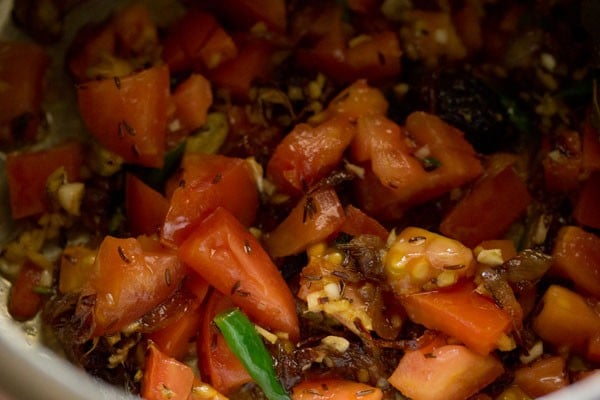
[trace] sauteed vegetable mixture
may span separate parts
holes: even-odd
[[[28,42],[0,42],[0,144],[5,155],[10,208],[18,229],[2,249],[2,272],[11,283],[7,309],[17,322],[40,317],[44,338],[83,370],[148,399],[454,399],[527,399],[542,396],[597,373],[600,361],[600,105],[597,80],[600,10],[594,1],[396,0],[297,1],[271,0],[184,1],[162,14],[139,3],[124,4],[99,24],[81,26],[64,59],[50,59],[44,41],[61,40],[62,18],[77,1],[18,1],[12,18],[33,38]],[[43,107],[52,95],[44,84],[47,67],[55,62],[65,66],[83,128],[72,139],[39,149],[54,123]]]

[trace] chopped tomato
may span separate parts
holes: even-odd
[[[258,192],[251,172],[245,160],[219,155],[214,155],[195,153],[189,153],[184,156],[181,164],[182,172],[179,182],[179,186],[173,192],[163,228],[162,235],[163,239],[177,243],[181,243],[185,238],[204,218],[218,207],[223,207],[232,213],[243,224],[247,226],[254,221],[258,205]]]
[[[213,68],[223,62],[236,56],[237,48],[231,37],[227,34],[211,14],[191,8],[180,21],[175,24],[165,40],[162,57],[174,73],[192,70],[197,71]]]
[[[577,287],[597,297],[600,296],[600,237],[575,226],[564,226],[559,230],[552,253],[553,259],[552,272],[573,281]]]
[[[169,69],[165,66],[158,66],[121,78],[111,78],[87,82],[78,86],[77,90],[79,109],[85,125],[96,139],[110,150],[122,157],[126,162],[151,167],[161,167],[164,162],[166,128],[167,120],[167,107],[169,96]]]
[[[221,63],[218,67],[212,69],[209,73],[210,80],[218,87],[228,90],[234,98],[241,99],[247,99],[249,95],[250,87],[255,80],[266,77],[269,72],[270,57],[272,53],[271,45],[267,41],[258,39],[248,41],[241,47],[237,56]]]
[[[598,207],[598,202],[600,198],[600,172],[593,172],[585,181],[578,195],[573,212],[573,216],[579,224],[596,229],[600,229],[600,207]]]
[[[381,389],[362,383],[347,380],[337,379],[316,379],[302,382],[293,387],[291,396],[293,400],[380,400],[383,396]]]
[[[491,383],[504,372],[503,364],[493,355],[485,355],[479,354],[464,346],[458,345],[442,345],[425,354],[420,350],[409,351],[403,356],[395,370],[388,380],[391,384],[405,395],[414,400],[434,400],[438,399],[459,400],[469,398]]]
[[[557,134],[551,147],[547,150],[542,162],[546,187],[549,191],[566,192],[576,189],[582,174],[582,145],[579,133],[575,131],[562,131]]]
[[[158,31],[147,7],[139,3],[133,3],[115,12],[107,21],[95,26],[86,26],[78,33],[67,54],[67,66],[72,77],[76,82],[80,83],[101,77],[108,78],[121,77],[130,73],[137,67],[147,64],[154,63],[158,49]]]
[[[74,293],[80,291],[84,284],[88,279],[93,270],[93,266],[96,256],[97,251],[81,246],[69,246],[64,249],[60,260],[59,281],[58,286],[60,293]]]
[[[514,383],[526,393],[533,398],[542,397],[569,385],[570,381],[567,375],[565,359],[559,356],[553,356],[537,360],[530,365],[516,369]]]
[[[330,119],[314,127],[308,124],[299,124],[288,134],[283,139],[277,146],[267,166],[267,175],[281,191],[294,195],[298,195],[306,191],[320,179],[325,177],[341,162],[346,148],[354,138],[355,128],[346,118],[339,116]]]
[[[134,235],[150,235],[158,233],[163,224],[168,210],[169,204],[166,198],[160,193],[156,191],[132,174],[127,174],[125,186],[125,206],[128,224],[131,231]]]
[[[7,183],[8,184],[12,217],[16,219],[39,214],[49,210],[46,187],[48,177],[59,168],[64,167],[69,182],[79,181],[80,177],[80,170],[83,163],[83,149],[80,143],[69,142],[47,150],[25,153],[9,153],[6,160]]]
[[[570,350],[579,354],[585,355],[591,342],[600,331],[600,317],[581,295],[575,292],[557,285],[552,285],[545,292],[541,301],[542,308],[533,318],[533,329],[543,340],[559,348]]]
[[[41,106],[44,84],[44,76],[49,64],[49,58],[44,49],[35,44],[28,43],[6,42],[0,41],[0,145],[9,145],[33,139],[36,135],[38,126],[41,120]]]
[[[212,103],[213,97],[210,82],[200,74],[193,74],[184,81],[178,85],[173,94],[172,99],[176,108],[175,113],[175,117],[187,131],[191,131],[200,127],[205,124],[208,110]]]
[[[372,218],[359,209],[351,205],[349,205],[344,208],[345,215],[346,217],[342,225],[339,230],[342,232],[355,236],[366,235],[373,235],[378,237],[385,242],[388,236],[388,232],[386,228],[381,225],[376,219]]]
[[[168,356],[159,350],[157,346],[151,342],[148,347],[145,363],[141,392],[142,397],[147,400],[187,400],[191,392],[195,377],[191,368],[175,359]]]
[[[310,10],[299,18],[311,18],[311,28],[306,34],[314,45],[307,48],[301,48],[296,51],[296,58],[299,65],[305,69],[322,72],[337,83],[348,83],[362,78],[374,81],[382,81],[396,76],[400,73],[401,67],[400,58],[402,54],[398,36],[394,31],[385,31],[368,35],[364,35],[350,40],[346,36],[342,8],[337,5],[325,9],[319,16],[310,15]]]
[[[12,283],[8,297],[7,309],[12,318],[18,321],[23,321],[31,319],[40,311],[43,303],[43,295],[35,290],[40,286],[40,280],[42,273],[42,269],[38,266],[29,261],[25,261],[21,266],[16,278]]]
[[[190,344],[199,331],[202,314],[202,304],[205,298],[208,293],[209,287],[208,283],[195,274],[191,276],[187,276],[184,282],[187,290],[193,293],[195,297],[191,303],[179,317],[164,327],[149,334],[149,339],[153,341],[163,353],[170,357],[178,359],[182,359],[188,351]]]
[[[468,348],[481,355],[486,355],[499,346],[502,340],[512,327],[511,317],[499,307],[492,300],[476,292],[473,284],[467,283],[460,283],[447,289],[413,294],[401,298],[401,302],[405,309],[410,319],[429,328],[441,331],[463,342]]]
[[[462,132],[444,122],[436,116],[422,112],[413,112],[407,119],[405,129],[381,115],[364,116],[358,120],[358,129],[355,141],[352,146],[353,157],[360,162],[370,161],[370,168],[380,183],[368,176],[357,182],[359,194],[364,209],[379,216],[387,214],[387,209],[411,205],[435,198],[476,178],[482,173],[482,167],[472,147],[464,138]],[[432,171],[426,166],[431,163]]]
[[[92,312],[94,323],[92,337],[118,332],[151,310],[171,295],[177,288],[184,275],[185,271],[175,252],[161,245],[158,241],[145,237],[119,239],[108,235],[101,244],[91,274],[83,286],[76,313],[80,315]],[[92,304],[89,304],[89,299],[93,299]]]
[[[444,217],[440,225],[440,231],[446,235],[456,239],[470,247],[474,247],[483,241],[502,237],[513,222],[525,212],[532,199],[525,184],[512,167],[508,166],[502,171],[495,175],[485,177],[475,185],[473,189]],[[503,204],[504,206],[496,208],[496,204]]]
[[[197,342],[198,358],[199,367],[201,372],[219,392],[226,394],[246,383],[252,381],[252,379],[240,361],[230,349],[221,333],[213,322],[213,318],[219,313],[235,306],[231,298],[214,290],[209,296],[204,308],[201,324],[200,334]]]
[[[365,79],[361,79],[356,81],[341,92],[331,101],[326,110],[326,113],[334,115],[344,115],[354,122],[361,116],[370,115],[386,115],[389,105],[381,90],[368,85]]]
[[[221,292],[231,297],[234,303],[247,313],[250,318],[260,325],[272,329],[277,332],[286,332],[294,342],[299,336],[298,318],[296,314],[294,297],[279,271],[255,237],[226,209],[219,207],[198,225],[180,246],[179,255],[182,261],[193,269],[209,283]]]
[[[339,230],[345,219],[344,211],[335,191],[330,188],[324,188],[308,194],[303,197],[291,211],[289,215],[272,231],[265,238],[265,244],[272,257],[282,257],[299,253],[303,251],[310,245],[324,240]]]

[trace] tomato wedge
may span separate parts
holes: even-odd
[[[163,195],[144,183],[142,180],[131,174],[127,174],[125,186],[125,206],[129,228],[134,235],[139,235],[143,234],[148,235],[156,234],[162,226],[168,210],[169,204],[167,200]]]
[[[346,118],[339,116],[330,119],[314,127],[308,124],[298,124],[277,146],[267,166],[267,176],[277,185],[280,190],[293,195],[298,195],[308,189],[320,179],[326,177],[342,160],[344,152],[354,137],[355,131],[354,125]]]
[[[93,328],[92,337],[118,332],[151,310],[171,295],[176,290],[186,271],[179,261],[175,252],[161,245],[158,241],[145,237],[123,239],[107,236],[101,244],[90,276],[83,286],[77,308],[76,314],[83,315],[90,311],[89,299],[93,299],[91,310],[93,314]]]
[[[244,384],[252,381],[252,379],[242,364],[228,346],[223,336],[213,322],[213,318],[220,313],[235,306],[231,298],[217,291],[211,291],[204,307],[200,328],[200,334],[197,343],[197,347],[199,368],[201,372],[219,392],[227,394]]]
[[[256,238],[225,208],[219,207],[198,225],[181,245],[179,251],[180,259],[193,269],[209,283],[221,292],[231,297],[234,303],[247,313],[249,317],[262,326],[270,328],[277,332],[286,332],[293,341],[299,338],[298,318],[296,314],[294,297],[280,273]]]
[[[163,353],[151,341],[147,351],[141,393],[144,399],[149,400],[162,400],[166,399],[177,400],[187,400],[192,390],[194,379],[194,373],[190,367]]]
[[[157,66],[120,78],[91,81],[81,84],[76,88],[80,113],[87,128],[98,141],[110,150],[122,157],[126,162],[151,167],[161,167],[164,162],[165,144],[170,79],[168,66]]]
[[[299,253],[303,251],[310,245],[325,239],[339,230],[346,218],[341,204],[334,189],[326,188],[305,195],[292,210],[288,216],[272,231],[264,238],[265,244],[272,257],[282,257]]]
[[[511,317],[496,305],[492,300],[477,293],[473,284],[467,283],[460,283],[445,290],[417,293],[403,297],[401,301],[410,319],[429,328],[441,331],[461,341],[477,354],[486,355],[497,347],[501,339],[511,328]]]
[[[218,207],[223,207],[229,211],[243,224],[247,226],[254,221],[259,202],[257,189],[251,172],[246,161],[241,159],[217,155],[194,153],[189,153],[184,156],[181,165],[182,173],[179,181],[179,185],[172,194],[168,211],[165,220],[162,232],[163,239],[169,242],[181,243],[194,228],[204,218]]]

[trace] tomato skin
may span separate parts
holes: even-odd
[[[245,160],[220,155],[198,154],[185,154],[181,165],[183,172],[180,179],[180,186],[175,189],[171,197],[169,209],[166,216],[162,232],[162,238],[168,242],[181,243],[194,228],[204,218],[218,207],[223,207],[235,215],[243,225],[249,226],[254,220],[259,203],[257,189],[249,168]]]
[[[80,177],[80,169],[83,163],[83,149],[80,143],[68,142],[48,150],[26,153],[9,153],[6,160],[6,167],[12,217],[17,219],[34,215],[41,213],[49,209],[46,193],[46,182],[49,176],[60,167],[64,167],[68,178],[70,182],[78,181]]]
[[[174,293],[185,274],[185,270],[179,261],[175,252],[161,245],[158,241],[145,237],[120,239],[108,235],[101,244],[91,274],[83,286],[77,313],[85,312],[85,305],[82,300],[94,295],[93,314],[94,327],[92,337],[118,332],[126,326],[142,316]]]
[[[185,241],[179,247],[179,258],[219,291],[230,296],[235,304],[239,306],[251,319],[260,325],[281,332],[286,332],[294,342],[299,338],[298,318],[296,314],[294,297],[280,273],[256,238],[225,208],[219,207],[196,227]]]
[[[167,114],[169,98],[169,71],[167,66],[156,66],[119,79],[105,79],[87,82],[76,87],[80,113],[87,128],[96,139],[110,150],[119,155],[128,163],[137,164],[150,167],[161,167],[164,161]]]
[[[30,261],[26,261],[22,266],[16,278],[11,286],[8,299],[7,309],[12,318],[18,321],[25,321],[33,318],[41,309],[43,301],[43,296],[35,292],[36,287],[39,285],[42,269]]]
[[[303,251],[310,245],[325,239],[337,232],[344,222],[345,216],[342,206],[334,190],[330,188],[325,188],[306,195],[300,200],[290,213],[274,230],[267,234],[264,240],[267,249],[272,257],[282,257],[299,253]]]
[[[125,192],[125,206],[128,224],[131,231],[134,235],[151,235],[157,233],[162,226],[170,204],[164,196],[147,185],[141,180],[135,176],[129,173],[126,175]]]
[[[354,236],[367,235],[373,235],[379,237],[382,241],[386,241],[388,237],[388,231],[376,219],[372,218],[359,209],[351,205],[349,205],[344,208],[346,218],[343,224],[340,228],[340,231]]]
[[[353,138],[355,133],[354,126],[345,117],[334,117],[314,127],[307,124],[298,124],[277,146],[267,166],[267,176],[277,185],[280,190],[293,195],[298,195],[308,189],[320,179],[325,177],[341,162],[345,150]]]
[[[187,400],[192,390],[194,379],[194,373],[190,367],[161,352],[157,346],[151,342],[147,351],[143,378],[141,392],[142,397],[146,400],[163,400],[167,399],[176,400]]]
[[[16,142],[26,141],[34,138],[40,121],[40,115],[45,73],[49,65],[50,60],[43,48],[37,45],[28,43],[6,42],[0,41],[0,80],[3,84],[0,100],[0,144],[12,145]],[[23,120],[20,127],[19,119]]]
[[[223,336],[213,322],[213,318],[221,312],[236,307],[231,298],[217,291],[211,291],[204,307],[200,328],[200,334],[197,343],[198,361],[200,370],[203,376],[220,392],[226,394],[244,384],[252,381],[252,379],[242,364],[229,348]]]

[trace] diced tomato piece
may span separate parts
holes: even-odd
[[[29,140],[34,138],[40,121],[41,105],[43,95],[44,79],[45,73],[50,62],[49,58],[43,48],[35,44],[28,43],[6,42],[0,41],[0,145],[11,145],[15,143]]]
[[[566,364],[565,359],[559,356],[550,356],[552,357],[543,358],[536,361],[529,365],[521,367],[515,370],[515,376],[514,383],[526,393],[533,398],[541,397],[549,394],[569,385],[570,383],[566,370]]]
[[[331,235],[339,230],[346,218],[341,204],[335,191],[330,188],[325,188],[306,195],[301,199],[286,218],[272,231],[265,238],[265,244],[272,257],[282,257],[299,253],[303,251],[310,245],[326,239]]]
[[[92,337],[117,332],[144,315],[170,296],[178,287],[185,274],[185,270],[174,251],[162,246],[158,241],[145,237],[120,239],[108,235],[101,244],[90,276],[83,286],[76,313],[81,316],[89,312],[93,313],[94,329],[91,333]],[[90,306],[86,300],[91,298],[95,299]]]
[[[357,182],[357,192],[362,208],[370,214],[383,218],[397,217],[405,207],[432,199],[471,181],[480,175],[483,170],[473,148],[464,138],[462,132],[444,122],[436,116],[422,112],[413,112],[406,120],[406,130],[382,115],[367,115],[359,118],[357,135],[352,145],[352,156],[359,162],[371,162],[365,172],[365,177]],[[433,164],[433,170],[426,169],[426,160]]]
[[[402,53],[400,46],[398,35],[392,31],[382,31],[384,32],[375,33],[365,38],[346,50],[346,66],[347,81],[353,81],[357,79],[364,78],[370,81],[381,81],[396,77],[401,73],[401,57]],[[337,73],[333,78],[337,80]]]
[[[195,378],[192,369],[188,366],[168,356],[160,351],[156,345],[150,343],[147,351],[141,391],[142,397],[147,400],[187,400],[191,392]]]
[[[175,116],[187,131],[191,131],[202,126],[206,121],[208,110],[212,103],[213,99],[210,82],[203,76],[199,74],[192,74],[192,75],[179,85],[178,85],[173,94],[172,99],[176,107]]]
[[[69,246],[64,249],[61,257],[59,275],[59,281],[58,288],[61,293],[72,293],[80,291],[84,284],[89,278],[93,270],[93,266],[96,256],[97,251],[81,246]]]
[[[157,27],[153,20],[149,10],[146,6],[140,3],[131,3],[131,4],[117,11],[110,21],[110,25],[114,27],[116,44],[120,56],[126,58],[136,57],[141,55],[158,45],[158,32]]]
[[[598,207],[600,200],[600,172],[594,172],[585,181],[579,193],[573,212],[573,216],[579,224],[596,229],[600,229],[600,207]]]
[[[270,59],[272,51],[271,45],[265,40],[256,39],[250,40],[242,46],[236,57],[222,63],[216,68],[212,69],[209,73],[210,80],[218,87],[228,90],[232,96],[238,99],[247,99],[252,84],[255,80],[268,76]]]
[[[119,79],[105,79],[87,82],[78,86],[77,90],[79,109],[85,125],[98,141],[129,163],[152,167],[161,167],[164,161],[167,114],[167,108],[169,97],[169,69],[165,66],[157,66]]]
[[[280,273],[258,241],[228,210],[219,207],[196,227],[181,245],[179,251],[180,259],[193,269],[209,283],[223,293],[230,296],[235,304],[247,313],[250,318],[260,325],[272,329],[277,332],[286,332],[292,340],[297,340],[299,336],[298,320],[295,309],[295,299]]]
[[[403,356],[394,372],[388,380],[395,387],[405,395],[414,400],[434,400],[438,399],[459,400],[469,398],[491,383],[504,372],[503,364],[494,356],[479,354],[464,346],[458,345],[446,345],[435,348],[430,353],[424,353],[420,350],[410,351]]]
[[[546,291],[541,300],[542,309],[534,316],[532,326],[534,331],[545,341],[559,348],[567,349],[584,356],[588,350],[590,341],[600,332],[600,317],[581,295],[575,292],[557,285],[552,285]]]
[[[149,334],[148,336],[165,355],[178,359],[182,359],[186,354],[192,339],[195,337],[199,330],[200,322],[202,316],[199,301],[189,308],[177,319],[163,328]]]
[[[378,6],[378,2],[375,0],[347,0],[347,4],[349,9],[358,13],[366,14],[370,14],[376,10]]]
[[[200,53],[203,47],[210,37],[220,26],[216,20],[211,14],[192,8],[185,15],[181,20],[174,24],[172,29],[164,41],[162,57],[169,66],[170,70],[174,73],[190,70],[198,70],[204,67],[202,58]]]
[[[575,283],[578,288],[597,297],[600,296],[600,237],[575,226],[564,226],[558,232],[552,253],[553,261],[551,272],[567,278]]]
[[[299,124],[288,134],[283,139],[277,146],[267,166],[267,175],[281,191],[294,195],[298,195],[306,191],[320,179],[325,177],[341,162],[346,148],[354,138],[355,128],[346,118],[339,116],[328,120],[314,127],[307,124]]]
[[[221,333],[213,322],[213,318],[219,313],[235,307],[231,298],[216,291],[210,293],[202,314],[201,328],[197,343],[198,358],[199,368],[202,374],[219,392],[227,394],[244,384],[252,381],[252,379],[242,364],[230,349]]]
[[[355,236],[366,235],[373,235],[378,237],[385,242],[388,236],[388,232],[386,228],[381,225],[376,219],[372,218],[359,209],[352,205],[348,205],[344,209],[346,217],[342,225],[339,230],[342,232]]]
[[[291,396],[293,400],[323,400],[327,399],[336,400],[380,400],[383,396],[381,389],[362,383],[339,379],[316,379],[302,382],[293,387]]]
[[[440,231],[444,234],[460,241],[471,248],[483,241],[502,237],[514,221],[522,215],[532,200],[525,183],[521,179],[513,168],[509,166],[496,175],[484,177],[443,219],[440,225]],[[494,206],[498,204],[504,204],[503,208]]]
[[[150,235],[158,233],[164,222],[169,206],[168,200],[160,193],[156,191],[132,174],[127,174],[125,186],[125,209],[130,230],[136,236],[141,234]]]
[[[461,283],[444,290],[417,293],[402,297],[401,301],[410,319],[429,328],[441,331],[459,340],[472,350],[481,355],[486,355],[498,346],[502,337],[511,330],[512,322],[510,316],[495,304],[493,300],[477,293],[473,284],[467,283]]]
[[[170,204],[163,228],[162,236],[165,240],[177,243],[181,243],[190,232],[210,213],[218,207],[224,207],[234,215],[243,224],[248,226],[254,221],[258,206],[258,192],[251,172],[246,162],[242,159],[223,156],[195,153],[189,153],[184,156],[181,167],[183,171],[180,180],[180,186],[176,188],[171,197]]]
[[[360,116],[373,115],[385,115],[388,110],[389,104],[382,92],[377,88],[369,86],[364,78],[356,81],[341,92],[331,101],[326,110],[326,113],[334,115],[341,115],[345,116],[355,123]],[[366,158],[355,156],[361,160]]]
[[[581,139],[579,133],[575,131],[562,131],[557,134],[552,145],[545,153],[542,163],[544,171],[545,185],[549,191],[562,192],[567,192],[577,188],[582,172],[582,148]]]
[[[35,291],[39,287],[42,269],[38,266],[27,260],[21,267],[16,279],[13,281],[9,291],[7,309],[12,318],[18,321],[25,321],[31,319],[37,315],[41,308],[43,303],[43,295]]]
[[[25,153],[9,153],[6,160],[7,183],[8,184],[12,217],[16,219],[39,214],[48,210],[48,203],[46,185],[48,177],[59,168],[64,167],[69,182],[79,181],[80,177],[80,170],[83,163],[83,149],[80,143],[69,142],[47,150]]]

